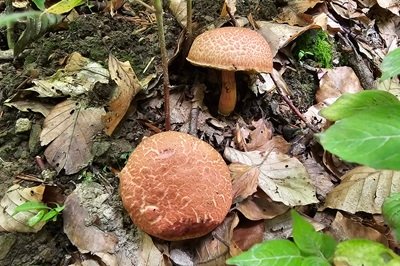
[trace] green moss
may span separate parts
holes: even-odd
[[[293,51],[295,55],[299,60],[310,59],[314,61],[319,67],[330,68],[333,66],[333,46],[331,42],[327,33],[322,30],[313,29],[306,32],[296,39],[296,45]]]

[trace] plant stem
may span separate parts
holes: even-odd
[[[162,63],[163,73],[164,100],[165,122],[165,130],[167,131],[171,130],[170,117],[170,101],[169,90],[170,86],[168,68],[167,50],[166,49],[164,30],[163,21],[163,15],[162,0],[154,0],[155,13],[156,17],[158,32],[159,42],[160,46]]]
[[[14,41],[14,22],[8,22],[6,26],[7,28],[7,44],[9,49],[13,49],[14,47],[15,42]],[[14,9],[12,5],[12,1],[10,0],[6,0],[5,2],[6,6],[5,11],[6,14],[10,14],[12,13]]]
[[[187,0],[187,26],[186,24],[187,31],[187,35],[190,40],[192,37],[192,0]]]

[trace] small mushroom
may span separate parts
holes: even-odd
[[[257,32],[247,28],[229,27],[224,27],[204,32],[195,39],[189,52],[187,60],[194,65],[213,68],[221,70],[222,82],[222,86],[218,110],[220,114],[227,116],[234,110],[236,103],[236,90],[235,71],[263,72],[268,73],[272,72],[272,56],[270,48],[266,40]]]
[[[136,225],[145,232],[161,239],[174,241],[200,237],[210,232],[222,222],[227,214],[232,203],[232,188],[229,170],[221,155],[207,143],[185,133],[170,131],[157,134],[145,139],[139,144],[131,155],[126,165],[120,173],[120,188],[123,205]]]

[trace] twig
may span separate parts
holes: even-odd
[[[151,6],[140,0],[135,0],[132,2],[137,2],[137,3],[142,5],[148,9],[152,12],[156,12],[156,10]]]
[[[309,123],[306,119],[301,113],[298,109],[298,108],[294,106],[293,102],[287,97],[282,88],[278,85],[279,83],[274,76],[274,74],[271,74],[272,79],[276,87],[278,92],[282,98],[286,103],[292,110],[306,125],[309,128],[314,132],[319,134],[319,130],[315,128],[312,124]]]
[[[162,63],[163,73],[164,100],[165,122],[165,130],[168,131],[171,129],[170,118],[170,99],[169,90],[170,84],[169,80],[168,65],[167,52],[166,48],[164,31],[163,20],[163,15],[162,0],[154,0],[155,13],[157,22],[158,34],[160,46]]]
[[[186,27],[187,31],[187,35],[188,39],[191,39],[192,37],[193,32],[192,25],[192,0],[187,0],[187,23]]]

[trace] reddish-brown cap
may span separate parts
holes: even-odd
[[[131,155],[126,165],[120,173],[120,187],[123,204],[135,224],[149,234],[165,240],[180,240],[200,237],[210,232],[223,221],[228,212],[232,202],[232,187],[229,169],[220,154],[208,144],[188,134],[170,131],[157,134],[145,139],[139,144]]]
[[[268,73],[272,72],[272,55],[269,45],[262,35],[251,29],[235,27],[224,27],[204,32],[195,39],[188,54],[187,60],[195,65],[223,70],[236,71],[247,71],[264,72]]]

